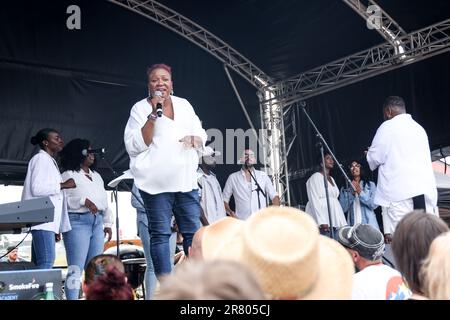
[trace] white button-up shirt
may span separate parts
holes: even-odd
[[[258,193],[256,184],[252,177],[250,182],[246,180],[245,172],[242,168],[241,170],[230,175],[228,178],[223,191],[223,195],[224,201],[228,203],[232,195],[234,196],[236,208],[235,212],[239,219],[245,220],[254,212],[260,209],[258,207],[263,208],[267,206],[266,199],[260,191],[259,194],[259,204],[258,201]],[[266,173],[262,171],[253,169],[252,173],[258,182],[264,192],[271,201],[277,194],[272,182]]]
[[[378,178],[376,194],[374,199],[374,203],[382,206],[389,206],[391,202],[403,201],[418,195],[424,194],[427,199],[436,206],[437,200],[437,191],[435,179],[433,172],[428,139],[426,132],[409,114],[400,114],[382,123],[378,129],[367,154],[367,160],[371,170],[378,168]]]
[[[41,149],[35,156],[33,156],[29,163],[22,193],[22,200],[27,200],[49,196],[54,206],[54,220],[51,222],[40,224],[32,227],[33,230],[43,230],[52,231],[56,233],[71,231],[70,221],[68,217],[67,204],[64,193],[60,186],[63,181],[59,169],[55,160],[48,153]]]
[[[227,216],[225,210],[221,187],[214,173],[210,172],[209,176],[199,167],[197,173],[198,175],[198,179],[200,202],[201,207],[209,224],[211,224]]]
[[[85,205],[86,198],[87,198],[94,203],[99,211],[102,211],[104,227],[111,227],[113,222],[113,217],[112,212],[108,205],[108,200],[106,191],[104,188],[104,183],[102,178],[98,172],[89,169],[89,175],[92,179],[92,181],[86,176],[83,170],[77,171],[73,171],[71,170],[63,172],[62,176],[64,181],[68,179],[73,178],[76,184],[76,188],[68,189],[65,191],[67,199],[69,212],[86,212],[90,211]]]
[[[191,105],[186,99],[172,96],[174,116],[173,120],[164,115],[155,121],[152,143],[148,147],[144,141],[141,130],[147,121],[147,117],[153,110],[146,98],[138,102],[132,108],[128,122],[125,129],[124,140],[126,149],[130,157],[130,169],[137,187],[149,194],[157,194],[165,192],[189,192],[197,188],[197,178],[198,156],[196,150],[192,148],[186,148],[179,140],[189,135],[199,136],[204,144],[207,139],[207,135]]]

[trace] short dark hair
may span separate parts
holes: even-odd
[[[60,133],[56,130],[51,128],[43,128],[37,132],[35,136],[31,137],[30,141],[32,145],[35,145],[39,144],[40,148],[44,150],[44,146],[43,141],[48,140],[48,135],[51,133]]]
[[[398,108],[404,110],[406,110],[406,107],[405,102],[403,98],[399,96],[390,96],[386,98],[383,105],[383,109],[385,109],[389,107],[394,108]]]
[[[87,150],[91,145],[89,140],[85,139],[77,139],[79,138],[71,140],[69,143],[68,142],[60,153],[60,157],[61,167],[63,171],[71,170],[75,171],[79,171],[82,163],[83,163],[87,156],[83,155],[83,150]],[[96,158],[90,168],[91,170],[95,171],[96,167],[97,161]]]
[[[419,275],[422,264],[428,253],[432,241],[439,235],[450,230],[445,222],[438,217],[431,214],[426,213],[422,210],[415,210],[402,218],[398,224],[393,235],[392,248],[397,268],[400,272],[411,290],[419,293],[423,292],[422,287],[422,282]]]
[[[151,65],[153,66],[148,67],[147,72],[147,78],[149,78],[151,73],[155,70],[158,69],[163,69],[167,71],[171,76],[172,74],[172,70],[171,66],[168,65],[163,63],[160,63],[156,64]]]

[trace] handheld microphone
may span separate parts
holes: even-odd
[[[82,154],[83,156],[87,156],[89,154],[93,154],[104,155],[106,153],[106,149],[104,148],[100,148],[96,149],[84,149],[82,150]]]
[[[162,117],[163,111],[162,112],[162,107],[161,103],[158,102],[156,106],[156,113],[158,117]],[[160,91],[155,91],[154,94],[155,96],[162,97],[162,92]]]

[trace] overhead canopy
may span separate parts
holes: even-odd
[[[2,182],[22,183],[28,160],[37,150],[28,141],[42,127],[53,127],[61,132],[65,141],[78,137],[90,139],[94,147],[107,147],[107,159],[118,173],[128,168],[128,158],[123,143],[123,132],[131,106],[147,95],[145,67],[158,62],[165,62],[173,66],[175,94],[187,98],[193,105],[206,128],[216,128],[225,133],[225,129],[250,128],[223,69],[222,63],[192,43],[152,21],[107,1],[35,1],[5,2],[0,13],[0,99],[2,114],[0,121],[0,178]],[[307,1],[289,0],[277,1],[247,0],[214,1],[200,0],[190,1],[163,0],[159,1],[209,30],[242,54],[275,80],[281,80],[325,63],[384,42],[383,38],[373,30],[367,29],[366,22],[343,2],[332,0]],[[450,144],[450,133],[448,129],[450,92],[449,53],[307,100],[309,113],[338,156],[344,160],[361,157],[362,151],[368,146],[381,119],[381,103],[388,94],[402,95],[406,99],[408,110],[427,130],[432,148]],[[444,0],[426,1],[384,1],[376,1],[408,32],[421,28],[448,18],[450,3]],[[295,117],[295,131],[298,137],[289,156],[289,171],[295,171],[312,167],[316,151],[314,135],[299,112]],[[244,103],[256,127],[260,124],[258,100],[253,86],[233,74]],[[74,4],[81,8],[81,30],[70,30],[66,28],[67,7]],[[302,191],[304,180],[292,180],[294,204],[305,202]],[[234,164],[217,167],[219,179],[223,185],[228,174],[238,168]],[[101,162],[100,169],[106,182],[114,177]]]

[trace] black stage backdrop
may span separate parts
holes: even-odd
[[[0,181],[7,183],[19,183],[23,181],[27,163],[38,149],[30,144],[30,137],[43,127],[51,127],[59,130],[66,142],[77,137],[88,138],[94,147],[106,147],[108,152],[106,158],[119,174],[128,168],[129,159],[124,147],[123,133],[132,105],[147,96],[146,68],[152,64],[162,62],[172,65],[175,95],[186,98],[190,101],[203,123],[204,129],[215,128],[225,133],[225,128],[240,128],[247,130],[249,126],[224,71],[222,64],[206,52],[182,38],[145,18],[106,1],[25,1],[5,4],[0,13]],[[258,99],[253,87],[233,74],[235,80],[247,108],[256,125],[260,124]],[[81,30],[67,30],[66,25],[66,7],[75,3],[81,7]],[[235,164],[216,168],[222,183],[231,172],[240,169]],[[106,182],[114,177],[101,161],[98,168]]]

